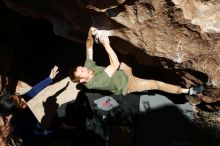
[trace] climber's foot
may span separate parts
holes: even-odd
[[[203,85],[199,85],[197,86],[192,87],[189,89],[189,93],[188,93],[190,96],[199,94],[203,92],[204,88],[204,86]]]

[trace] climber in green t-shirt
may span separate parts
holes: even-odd
[[[108,36],[107,31],[99,30],[93,27],[91,27],[88,33],[86,44],[86,52],[87,58],[84,67],[80,66],[73,68],[70,72],[70,77],[73,82],[83,83],[88,89],[108,90],[115,94],[122,94],[124,95],[133,92],[140,92],[148,90],[159,90],[170,93],[177,94],[182,94],[195,95],[203,92],[204,86],[200,85],[189,88],[189,89],[155,80],[142,79],[134,76],[132,73],[132,69],[124,63],[120,63],[116,54],[112,48],[111,48]],[[97,66],[93,60],[93,41],[94,43],[93,35],[97,42],[101,43],[104,47],[109,57],[110,64],[107,67]]]

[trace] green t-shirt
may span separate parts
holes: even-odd
[[[120,70],[118,70],[114,73],[112,77],[109,77],[105,71],[103,70],[106,68],[99,66],[97,66],[94,61],[88,58],[87,58],[84,66],[94,71],[95,74],[94,75],[92,79],[88,82],[84,84],[88,89],[89,89],[108,90],[115,94],[121,94],[125,95],[125,93],[128,81],[128,78],[124,71]]]

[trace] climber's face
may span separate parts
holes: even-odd
[[[92,77],[94,73],[93,70],[90,69],[86,67],[78,66],[76,69],[75,73],[74,71],[75,77],[77,77],[79,80],[80,83],[89,81]]]

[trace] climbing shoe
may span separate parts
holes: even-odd
[[[202,93],[204,89],[204,86],[203,85],[199,85],[197,86],[191,87],[189,90],[189,95],[191,96],[192,95],[196,95]]]

